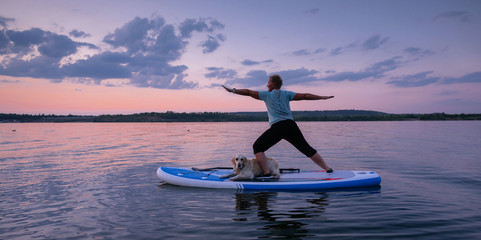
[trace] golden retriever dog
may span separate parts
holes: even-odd
[[[240,155],[234,155],[231,161],[232,161],[234,172],[230,174],[221,176],[220,178],[229,178],[234,181],[237,180],[248,180],[253,179],[256,177],[262,176],[262,170],[259,164],[256,159],[247,159],[244,155],[238,154]],[[268,166],[273,178],[279,178],[280,174],[278,164],[275,160],[271,158],[267,158],[267,162]]]

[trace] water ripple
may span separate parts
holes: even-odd
[[[375,170],[382,176],[382,187],[349,189],[317,192],[240,192],[232,190],[199,189],[160,184],[154,172],[160,165],[205,167],[228,166],[232,155],[240,153],[253,157],[251,144],[267,127],[267,123],[134,123],[0,124],[0,239],[207,239],[211,238],[256,239],[260,238],[309,239],[461,239],[481,237],[479,227],[481,207],[479,203],[481,192],[478,186],[481,182],[479,161],[481,140],[478,135],[481,129],[481,121],[467,122],[340,122],[326,123],[304,122],[299,124],[309,142],[315,147],[334,169],[352,169]],[[283,167],[314,168],[313,163],[283,140],[267,152]]]

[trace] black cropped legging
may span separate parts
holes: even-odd
[[[295,147],[301,152],[308,157],[312,157],[317,151],[308,144],[296,123],[292,120],[284,120],[274,124],[259,137],[255,142],[253,146],[254,154],[267,151],[271,147],[278,143],[280,140],[284,139],[290,143]]]

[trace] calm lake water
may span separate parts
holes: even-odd
[[[199,189],[162,184],[155,174],[159,166],[205,167],[228,166],[231,156],[238,153],[253,157],[251,144],[268,127],[266,123],[16,123],[0,124],[0,239],[255,239],[259,238],[306,239],[481,239],[481,121],[414,121],[406,122],[298,122],[308,140],[335,170],[374,170],[382,176],[381,187],[307,192],[242,192],[231,190]],[[318,169],[314,164],[286,142],[281,142],[267,152],[268,156],[275,158],[283,168]]]

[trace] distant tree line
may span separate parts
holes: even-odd
[[[41,114],[37,115],[21,114],[0,114],[0,122],[98,122],[232,122],[255,121],[268,121],[267,112],[234,112],[230,113],[222,112],[177,113],[172,111],[168,111],[163,113],[154,112],[148,113],[105,115],[94,116],[72,115],[49,115]],[[421,120],[481,120],[481,114],[448,114],[442,113],[420,114],[390,114],[376,111],[356,110],[338,110],[334,111],[294,111],[293,114],[296,121],[398,121]]]
[[[148,113],[142,113],[126,115],[101,115],[93,119],[93,122],[210,122],[233,121],[237,121],[236,117],[228,113],[214,112],[190,113],[177,113],[172,111],[168,111],[164,113],[158,113],[154,112]]]
[[[296,121],[414,121],[416,120],[421,121],[425,121],[429,120],[434,121],[441,121],[464,120],[481,120],[481,114],[455,114],[435,113],[430,114],[396,114],[374,115],[358,115],[330,116],[317,116],[319,117],[303,116],[295,117]]]

